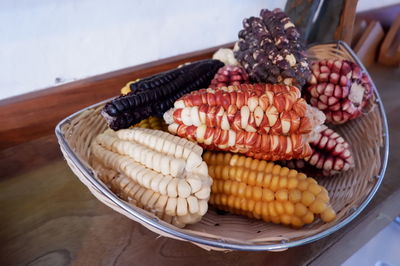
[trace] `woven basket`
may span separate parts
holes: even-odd
[[[375,92],[370,104],[369,110],[360,117],[341,126],[336,129],[351,145],[355,161],[355,168],[332,178],[325,178],[318,180],[320,184],[326,187],[330,194],[332,206],[337,211],[337,219],[333,222],[324,224],[318,219],[313,223],[300,229],[295,229],[229,214],[219,215],[211,206],[208,212],[199,223],[180,229],[161,220],[152,214],[129,204],[120,199],[107,188],[97,177],[93,172],[89,164],[90,152],[89,146],[93,138],[107,127],[105,120],[101,117],[100,112],[105,102],[99,103],[76,113],[60,122],[56,128],[56,132],[62,152],[68,164],[81,181],[88,187],[92,194],[102,202],[116,211],[139,223],[160,235],[177,239],[189,241],[208,250],[281,250],[311,242],[326,236],[336,231],[354,219],[365,207],[375,194],[383,178],[387,163],[388,149],[387,123],[383,107],[375,87]],[[350,60],[362,65],[350,49],[345,43],[339,42],[312,46],[308,51],[309,57],[313,59],[323,59],[336,58]]]

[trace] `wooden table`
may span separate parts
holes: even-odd
[[[400,111],[399,90],[400,74],[399,70],[374,66],[369,69],[380,90],[389,120],[391,138],[389,166],[382,185],[372,202],[360,216],[344,228],[330,236],[316,242],[282,252],[208,252],[191,244],[158,236],[140,225],[115,212],[95,199],[84,185],[80,183],[68,167],[59,150],[53,130],[55,123],[67,114],[115,94],[126,81],[171,67],[185,61],[207,57],[213,49],[198,53],[166,60],[159,64],[152,64],[131,68],[12,99],[0,101],[0,123],[4,129],[0,131],[0,167],[1,171],[0,188],[0,210],[1,216],[0,239],[0,265],[189,265],[206,265],[295,265],[299,264],[334,265],[341,263],[389,223],[400,213],[400,172],[399,168],[400,148],[400,128],[399,117]]]

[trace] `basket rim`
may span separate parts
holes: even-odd
[[[245,251],[277,251],[310,243],[325,237],[339,230],[349,223],[361,213],[373,198],[382,182],[386,171],[389,153],[389,134],[387,118],[382,100],[376,87],[367,70],[349,46],[344,41],[335,41],[337,42],[320,43],[316,43],[309,46],[309,48],[315,45],[324,45],[335,44],[339,47],[342,46],[351,55],[353,60],[361,67],[371,81],[376,99],[376,103],[379,107],[380,114],[382,119],[382,128],[383,146],[381,152],[383,148],[383,157],[380,168],[379,173],[375,178],[377,179],[376,183],[360,206],[352,208],[353,213],[340,222],[323,231],[305,238],[289,241],[284,240],[279,243],[269,244],[246,244],[228,243],[222,240],[211,240],[204,237],[196,236],[174,230],[160,223],[158,218],[151,218],[134,210],[131,206],[119,198],[113,193],[101,182],[95,178],[93,171],[86,166],[72,149],[65,139],[61,129],[63,125],[68,123],[71,119],[85,111],[91,109],[111,100],[109,99],[105,100],[85,108],[67,117],[58,123],[55,129],[55,134],[61,147],[65,150],[74,164],[83,175],[97,190],[122,209],[139,220],[140,222],[180,239],[212,247],[225,249]]]

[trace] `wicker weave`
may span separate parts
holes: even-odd
[[[355,161],[355,168],[332,178],[322,178],[318,180],[320,184],[326,187],[330,194],[332,206],[337,211],[337,219],[333,222],[325,224],[317,219],[314,223],[299,229],[295,229],[229,214],[220,215],[211,207],[208,212],[199,223],[179,229],[160,220],[150,213],[133,206],[131,207],[134,211],[149,217],[171,231],[215,242],[220,247],[194,243],[206,249],[227,250],[219,243],[229,243],[243,245],[266,245],[265,250],[268,250],[267,246],[271,244],[287,243],[304,239],[306,243],[310,237],[326,230],[336,225],[351,215],[357,207],[364,202],[378,181],[376,177],[381,169],[382,125],[382,114],[372,98],[369,111],[359,118],[351,121],[344,125],[336,127],[337,131],[350,143]],[[98,178],[91,173],[86,173],[78,167],[71,155],[76,155],[83,164],[90,168],[90,143],[95,136],[106,129],[106,123],[99,113],[104,104],[100,104],[71,117],[67,123],[62,124],[60,130],[64,139],[74,154],[66,150],[61,144],[61,149],[70,167],[79,178],[101,202],[132,219],[141,223],[149,229],[161,235],[183,240],[188,238],[175,236],[143,222],[129,212],[119,206],[107,196],[93,185],[93,180]],[[340,58],[354,61],[351,55],[343,45],[329,44],[314,46],[308,50],[309,56],[314,59]],[[86,174],[92,175],[89,179]]]

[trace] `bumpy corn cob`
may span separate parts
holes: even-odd
[[[191,142],[162,131],[139,128],[133,128],[114,132],[110,130],[97,136],[92,145],[92,153],[96,163],[93,165],[98,172],[103,172],[104,168],[108,169],[104,175],[109,177],[104,178],[114,191],[130,202],[154,213],[161,218],[180,226],[199,221],[207,211],[207,204],[210,193],[210,188],[212,181],[208,175],[207,167],[201,158],[202,148]]]
[[[322,112],[309,106],[300,96],[300,92],[297,88],[292,86],[265,84],[241,84],[241,85],[196,91],[184,96],[174,103],[174,108],[164,114],[165,121],[170,124],[168,128],[170,132],[197,142],[207,149],[216,149],[242,153],[255,158],[270,160],[286,160],[294,158],[304,158],[312,153],[308,142],[313,138],[318,127],[323,123],[325,118]]]
[[[112,129],[116,130],[129,127],[139,122],[143,119],[150,116],[157,116],[161,117],[165,111],[172,107],[174,101],[183,95],[197,89],[203,88],[208,86],[218,69],[223,66],[223,63],[217,60],[208,59],[192,63],[188,65],[146,78],[142,79],[137,82],[129,83],[131,92],[126,95],[120,96],[107,103],[102,111],[102,114]]]
[[[305,161],[297,160],[286,161],[281,162],[291,168],[300,168],[304,167],[304,162],[306,162],[318,169],[322,170],[322,174],[325,176],[331,176],[348,170],[354,166],[354,160],[348,143],[336,132],[324,125],[323,125],[316,139],[310,143],[312,150],[312,154],[309,156],[303,159]]]
[[[132,127],[136,127],[145,128],[151,129],[155,129],[158,130],[167,131],[168,126],[162,118],[154,117],[150,117],[145,119],[144,119],[137,124]]]
[[[229,153],[219,153],[206,151],[203,157],[208,166],[209,174],[213,179],[212,191],[209,202],[218,208],[227,211],[237,214],[241,214],[253,218],[261,219],[265,221],[280,224],[290,225],[294,227],[300,227],[306,224],[311,224],[314,220],[315,216],[319,215],[324,222],[329,222],[334,220],[336,216],[335,212],[329,204],[329,196],[327,190],[321,186],[312,178],[308,178],[303,174],[275,164]]]

